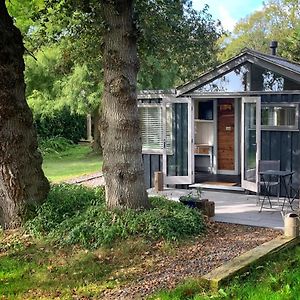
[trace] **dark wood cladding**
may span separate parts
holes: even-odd
[[[219,99],[218,102],[218,114],[217,112],[218,118],[217,132],[218,162],[218,170],[235,170],[234,159],[234,118],[234,111],[235,113],[234,104],[234,99]]]
[[[281,166],[280,165],[281,170],[295,171],[295,174],[293,176],[293,187],[298,188],[300,184],[300,134],[299,130],[293,131],[284,131],[266,130],[262,130],[261,135],[261,159],[266,160],[280,160]],[[296,103],[299,107],[300,99],[300,95],[281,94],[283,95],[262,95],[262,104],[271,103]],[[298,115],[298,122],[300,126],[300,119]]]
[[[162,155],[156,154],[143,154],[142,157],[143,157],[144,171],[144,178],[146,186],[147,189],[153,187],[154,185],[154,172],[158,171],[162,171]]]

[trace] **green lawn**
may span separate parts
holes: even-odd
[[[138,271],[145,262],[143,254],[151,249],[152,245],[139,239],[120,242],[117,247],[100,248],[94,251],[81,249],[76,247],[54,247],[46,243],[21,238],[19,242],[9,241],[8,249],[4,250],[4,244],[0,236],[0,291],[1,299],[21,300],[38,299],[100,299],[102,292],[106,289],[115,288],[123,284],[128,284],[138,279]],[[149,300],[207,300],[211,299],[218,300],[224,299],[229,300],[277,300],[300,299],[300,246],[285,252],[260,265],[253,267],[249,272],[234,279],[216,293],[211,293],[202,288],[196,280],[190,280],[171,291],[164,291],[150,297]],[[173,255],[171,250],[169,255]]]
[[[96,172],[100,171],[102,166],[102,158],[97,154],[91,153],[91,148],[87,145],[75,145],[70,148],[64,152],[58,153],[45,154],[44,158],[43,167],[44,172],[48,179],[52,182],[59,182],[74,177]]]

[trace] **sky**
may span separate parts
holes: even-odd
[[[197,10],[201,10],[205,4],[209,4],[209,11],[212,15],[214,19],[219,19],[226,30],[232,31],[236,22],[242,18],[243,18],[255,11],[261,9],[263,6],[263,0],[193,0],[193,7]]]

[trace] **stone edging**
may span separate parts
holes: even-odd
[[[255,248],[227,262],[200,278],[200,282],[206,286],[213,290],[218,290],[220,287],[220,285],[235,275],[244,271],[251,265],[254,263],[261,261],[265,259],[270,255],[281,250],[290,248],[296,245],[300,242],[300,238],[289,238],[282,236],[280,236]]]

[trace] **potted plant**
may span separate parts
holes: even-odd
[[[201,187],[197,187],[196,189],[196,193],[195,195],[192,191],[190,192],[186,195],[180,197],[179,200],[182,203],[192,208],[197,208],[202,209],[204,205],[204,202],[209,201],[206,199],[202,199],[202,193],[203,191]]]
[[[197,208],[201,210],[203,214],[209,217],[211,217],[215,215],[214,211],[215,209],[214,202],[210,201],[207,199],[203,199],[202,196],[203,191],[201,187],[196,188],[196,194],[193,194],[193,192],[189,192],[187,195],[179,197],[179,201],[185,205],[186,205],[192,208]]]

